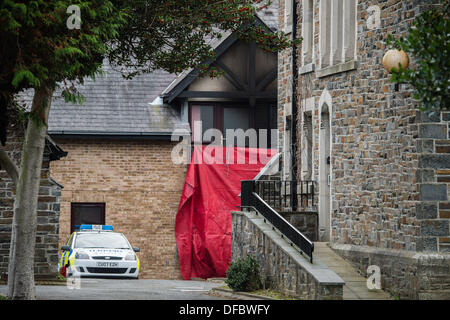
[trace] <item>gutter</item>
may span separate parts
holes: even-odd
[[[49,131],[48,134],[55,138],[89,138],[94,139],[94,138],[117,139],[145,139],[166,140],[171,140],[172,135],[176,132],[114,132],[92,131],[66,131]],[[176,133],[177,136],[191,135],[186,129],[186,134]]]
[[[291,99],[292,103],[291,118],[291,131],[290,129],[291,137],[291,170],[292,180],[297,181],[297,169],[296,154],[295,149],[297,141],[297,106],[296,87],[297,65],[297,50],[296,45],[292,45],[292,95]],[[292,26],[292,36],[294,40],[297,36],[297,11],[296,0],[292,0],[293,19]]]
[[[68,153],[69,152],[66,152],[57,145],[47,133],[45,140],[45,148],[48,153],[49,153],[49,157],[50,161],[60,160],[62,157],[66,157]]]

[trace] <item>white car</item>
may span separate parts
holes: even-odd
[[[66,245],[62,246],[62,254],[58,266],[58,270],[64,277],[110,277],[133,278],[137,279],[139,275],[139,268],[140,262],[135,252],[139,252],[139,248],[133,248],[122,233],[114,232],[112,226],[102,225],[81,225],[78,231],[73,232]]]

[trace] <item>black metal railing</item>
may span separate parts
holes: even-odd
[[[256,192],[256,185],[258,181],[249,180],[247,181],[241,181],[241,208],[250,208],[257,211],[260,214],[276,228],[284,236],[293,244],[299,248],[301,252],[308,256],[312,264],[313,258],[314,244],[297,229],[286,220],[273,208]]]
[[[257,180],[255,183],[255,192],[266,202],[273,208],[279,211],[289,211],[293,212],[300,211],[308,211],[306,210],[314,211],[315,207],[315,181],[290,181],[268,180]]]

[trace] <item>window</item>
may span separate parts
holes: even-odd
[[[250,142],[249,134],[253,138],[256,134],[257,143],[258,147],[261,143],[258,129],[267,129],[267,141],[264,141],[263,147],[269,147],[272,145],[270,129],[276,129],[277,125],[277,111],[276,106],[269,104],[258,104],[253,108],[243,104],[239,104],[217,103],[218,104],[194,104],[190,105],[189,119],[192,132],[192,142],[198,144],[209,144],[214,142],[211,133],[205,135],[207,129],[216,129],[220,132],[221,140],[215,143],[217,145],[223,145],[239,147],[254,147]],[[241,140],[234,137],[232,141],[226,141],[227,128],[232,130],[242,129],[246,136],[245,140]],[[201,122],[201,131],[197,122]],[[247,129],[256,129],[249,131]]]
[[[344,0],[344,8],[343,8],[345,15],[343,29],[344,27],[343,36],[344,40],[343,61],[349,61],[355,59],[356,37],[356,10],[357,0]]]
[[[203,141],[204,134],[207,130],[213,128],[217,127],[217,123],[214,122],[215,116],[215,110],[214,106],[208,106],[191,106],[191,123],[195,125],[195,122],[201,122],[201,132],[199,127],[193,126],[191,124],[193,135],[193,141],[198,143],[202,142],[206,143],[210,143],[211,141]]]
[[[293,0],[285,0],[284,15],[284,32],[287,34],[291,33],[293,30],[293,9],[292,4]]]
[[[285,117],[284,129],[284,142],[283,151],[284,149],[283,156],[283,176],[284,180],[290,180],[292,179],[291,172],[292,174],[291,167],[291,158],[292,154],[291,151],[292,146],[291,141],[291,117]]]
[[[71,203],[71,232],[74,232],[75,226],[83,224],[101,224],[101,225],[105,224],[105,203]]]
[[[241,145],[239,139],[234,135],[234,141],[226,141],[226,135],[227,129],[241,129],[245,132],[249,129],[250,119],[250,108],[224,108],[223,113],[223,133],[224,135],[223,140],[223,144],[235,146],[239,147],[248,146],[250,145],[244,141],[245,145]]]
[[[314,33],[313,28],[314,23],[313,22],[313,0],[303,0],[303,11],[302,16],[303,14],[302,29],[302,39],[303,37],[302,46],[302,66],[309,64],[313,62],[313,37]]]
[[[97,248],[120,249],[131,249],[130,245],[123,235],[119,233],[81,233],[77,235],[74,248]]]
[[[357,0],[320,0],[320,67],[325,68],[355,60],[356,34],[356,10]],[[344,71],[340,69],[339,72]]]
[[[193,105],[191,108],[191,116],[192,140],[196,143],[209,144],[216,141],[211,137],[215,134],[212,131],[205,134],[208,129],[217,129],[220,133],[222,135],[221,140],[215,143],[217,145],[230,145],[234,141],[226,142],[226,129],[241,129],[245,132],[251,127],[252,119],[252,115],[251,108],[245,106],[237,107],[233,106],[209,105]],[[242,147],[249,146],[247,139],[244,145],[238,143],[238,139],[235,137],[233,146]],[[201,136],[200,133],[200,128],[196,122],[201,122]]]
[[[321,0],[320,3],[320,64],[321,68],[329,66],[330,58],[331,28],[331,0]],[[333,0],[336,1],[341,1],[339,0]]]
[[[312,134],[313,136],[312,123],[312,112],[304,112],[303,119],[303,132],[301,137],[302,139],[302,150],[301,157],[302,155],[301,161],[302,160],[301,164],[302,170],[302,180],[312,180],[312,143],[313,139]]]

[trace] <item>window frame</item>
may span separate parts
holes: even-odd
[[[284,3],[284,20],[283,31],[288,35],[292,33],[293,31],[293,9],[294,11],[293,4],[293,0],[285,0]]]
[[[314,40],[315,27],[314,18],[314,0],[302,0],[302,38],[310,41],[302,41],[302,55],[301,59],[302,63],[302,67],[305,67],[311,64],[314,64],[314,57],[315,59],[314,48],[315,47]],[[306,19],[310,20],[308,25]],[[305,5],[308,4],[308,6]]]
[[[319,67],[316,71],[316,76],[319,78],[334,74],[356,69],[357,49],[357,41],[358,31],[357,27],[358,21],[358,0],[338,0],[342,2],[342,15],[343,23],[339,24],[342,28],[340,46],[342,46],[335,51],[341,51],[341,58],[332,62],[333,54],[332,56],[333,43],[339,43],[338,39],[333,39],[333,26],[336,22],[333,13],[336,4],[333,5],[333,1],[339,1],[337,0],[320,0],[319,13],[319,22],[320,26],[319,31]],[[347,20],[351,20],[354,19],[354,25],[350,27],[354,30],[354,37],[350,36],[351,45],[349,46],[348,39],[348,24]],[[352,49],[352,56],[350,57],[346,56],[346,49],[348,46]],[[326,12],[330,12],[330,18],[325,20]],[[349,4],[355,7],[349,10]],[[353,17],[349,16],[353,14]]]
[[[224,112],[223,112],[225,108],[244,108],[248,109],[250,114],[249,119],[249,126],[250,128],[254,127],[254,113],[252,110],[252,108],[244,103],[224,103],[212,102],[214,103],[206,102],[190,102],[189,105],[189,124],[191,128],[192,135],[192,139],[194,134],[192,128],[192,107],[210,106],[214,108],[213,121],[213,128],[220,130],[224,135],[223,129],[224,131]],[[202,144],[206,145],[211,143],[211,141],[203,141],[203,135],[202,138]],[[194,143],[196,141],[191,141]]]

